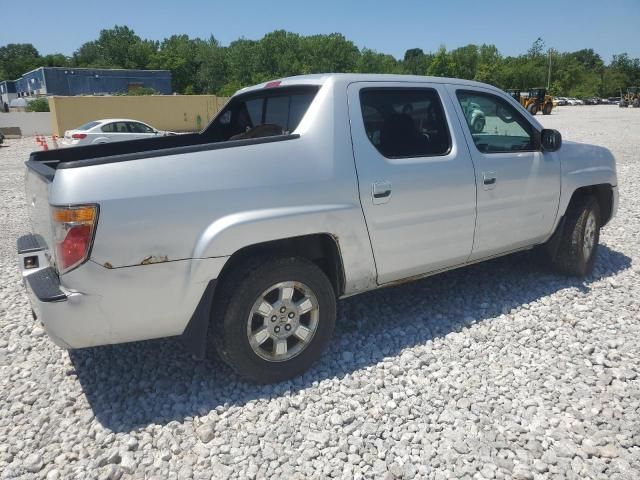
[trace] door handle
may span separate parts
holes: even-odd
[[[483,172],[483,179],[484,189],[487,190],[492,189],[494,188],[497,181],[496,175],[495,172]]]
[[[382,204],[388,202],[391,195],[391,182],[385,181],[378,182],[374,182],[372,185],[372,199],[374,204]]]

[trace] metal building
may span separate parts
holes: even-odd
[[[73,96],[78,95],[104,95],[128,92],[137,88],[150,88],[160,94],[171,94],[171,73],[167,70],[100,69],[92,68],[48,67],[40,67],[22,75],[19,79],[14,81],[16,94],[20,97],[47,95]]]

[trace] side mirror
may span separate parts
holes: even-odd
[[[543,129],[541,133],[541,146],[543,151],[554,152],[560,149],[562,142],[562,137],[559,131],[552,129]]]

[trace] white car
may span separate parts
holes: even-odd
[[[89,122],[75,129],[66,131],[61,142],[61,147],[66,147],[107,143],[152,137],[156,136],[173,135],[173,132],[160,131],[140,121],[129,119],[103,119]]]

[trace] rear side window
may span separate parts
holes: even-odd
[[[89,122],[77,128],[76,130],[88,130],[94,127],[99,124],[99,122],[93,121],[91,122]]]
[[[263,91],[253,92],[233,98],[225,108],[209,126],[204,133],[213,141],[219,141],[236,140],[289,134],[295,130],[315,97],[318,87],[314,86],[267,89]]]
[[[112,122],[101,127],[102,132],[109,133],[129,133],[129,130],[125,122]]]
[[[445,155],[451,150],[451,140],[441,101],[436,90],[427,88],[367,88],[360,91],[360,100],[366,134],[370,141],[381,154],[389,158],[419,157]]]

